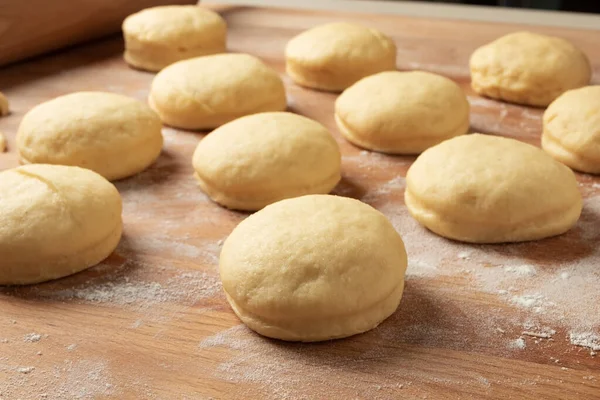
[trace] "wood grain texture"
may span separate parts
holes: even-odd
[[[49,1],[41,0],[3,0],[0,4],[0,65],[6,64],[67,46],[79,43],[120,31],[122,22],[126,16],[147,7],[169,4],[196,4],[196,0],[91,0],[80,1],[58,0]]]
[[[600,359],[592,349],[571,344],[570,335],[578,329],[598,335],[600,208],[600,177],[577,175],[586,201],[581,221],[570,233],[543,241],[513,245],[469,246],[441,239],[417,225],[408,215],[402,201],[404,176],[414,157],[395,157],[362,151],[341,139],[333,120],[333,95],[296,87],[283,73],[283,48],[291,36],[316,24],[341,19],[360,21],[392,35],[398,46],[399,69],[425,69],[451,77],[464,87],[472,104],[472,130],[518,138],[539,145],[541,110],[500,103],[475,96],[469,88],[468,57],[477,46],[522,27],[513,25],[239,7],[219,8],[229,24],[229,51],[257,54],[283,74],[291,110],[324,123],[338,140],[343,154],[343,179],[335,193],[361,199],[386,213],[405,239],[410,260],[405,293],[398,311],[375,330],[344,340],[314,344],[292,344],[261,338],[243,327],[228,306],[219,286],[217,266],[220,243],[247,214],[228,211],[207,200],[192,178],[191,156],[203,134],[164,128],[165,144],[161,158],[147,171],[116,184],[124,200],[124,236],[117,250],[103,264],[62,280],[21,288],[0,288],[0,399],[284,399],[586,399],[600,399]],[[82,90],[104,90],[123,93],[145,101],[153,74],[130,70],[121,59],[122,41],[116,37],[0,70],[0,86],[11,101],[12,114],[0,120],[0,129],[8,135],[8,153],[0,154],[0,170],[18,165],[14,136],[22,115],[36,104],[62,94]],[[538,31],[568,37],[592,58],[595,83],[600,79],[600,34],[575,30],[534,28]],[[529,336],[524,332],[549,333],[546,340]],[[513,296],[525,296],[525,305],[513,303]]]

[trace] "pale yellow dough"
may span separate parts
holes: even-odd
[[[124,60],[133,67],[150,71],[158,71],[170,64],[182,60],[200,56],[226,52],[226,23],[218,14],[210,10],[194,5],[169,5],[148,8],[131,15],[124,20],[122,27],[125,43]]]
[[[0,117],[8,115],[10,111],[9,107],[9,103],[7,98],[1,91],[0,93]]]
[[[247,54],[220,54],[181,61],[169,66],[158,73],[152,83],[149,101],[150,105],[160,116],[164,123],[178,128],[200,130],[214,128],[240,117],[261,112],[285,110],[287,106],[284,85],[277,72],[255,57]]]
[[[469,128],[469,103],[462,89],[450,79],[432,73],[419,71],[405,72],[392,71],[379,73],[362,79],[344,91],[337,99],[335,105],[335,120],[340,131],[345,138],[360,147],[385,153],[402,154],[417,154],[428,148],[454,136],[465,134]]]
[[[0,171],[0,285],[31,284],[59,278],[78,272],[102,261],[116,248],[121,236],[122,226],[121,215],[122,207],[120,195],[112,184],[101,176],[89,170],[76,167],[36,164]]]
[[[574,174],[570,169],[553,159],[539,148],[513,139],[477,134],[471,134],[450,139],[423,152],[408,170],[406,181],[405,202],[412,216],[431,231],[448,238],[466,242],[483,243],[517,242],[540,239],[564,233],[578,221],[582,207],[582,200]]]
[[[591,67],[587,56],[579,49],[565,39],[523,31],[505,35],[475,50],[470,59],[472,87],[475,92],[488,97],[531,106],[546,106],[565,91],[589,84],[591,76]]]
[[[145,169],[157,159],[161,151],[163,142],[160,119],[147,105],[135,99],[113,93],[99,92],[77,92],[56,98],[36,106],[23,117],[17,133],[17,145],[22,164],[41,163],[77,166],[90,169],[110,180],[116,180],[133,175]]]
[[[373,329],[397,309],[403,292],[407,257],[402,239],[384,215],[370,206],[357,200],[329,195],[308,195],[274,203],[250,216],[239,224],[223,244],[219,264],[221,278],[227,298],[235,313],[248,327],[265,336],[291,341],[311,342],[346,337]]]
[[[380,72],[396,69],[396,46],[390,38],[377,30],[359,25],[345,22],[336,22],[318,26],[301,33],[288,42],[285,52],[287,73],[297,84],[311,88],[329,91],[341,91],[350,86],[362,78]]]
[[[228,123],[216,129],[199,142],[193,157],[193,165],[201,188],[216,202],[228,208],[246,210],[258,210],[271,203],[287,198],[310,194],[328,193],[340,180],[341,155],[337,143],[325,127],[317,122],[302,116],[286,112],[266,112],[243,117]]]
[[[600,85],[596,85],[567,91],[553,102],[546,110],[543,117],[543,126],[542,145],[543,149],[559,161],[576,170],[596,174],[600,174]]]

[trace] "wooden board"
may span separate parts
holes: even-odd
[[[260,338],[241,325],[223,298],[216,269],[221,242],[246,214],[225,210],[206,199],[192,178],[191,155],[202,134],[164,128],[165,150],[151,169],[116,184],[124,199],[124,236],[116,252],[99,266],[65,279],[29,287],[0,289],[0,399],[297,399],[600,399],[600,358],[593,349],[598,349],[600,289],[600,177],[577,175],[586,200],[582,219],[572,231],[559,237],[526,244],[471,246],[444,240],[420,227],[408,215],[402,200],[405,172],[415,157],[394,157],[362,151],[341,139],[332,119],[334,95],[297,88],[283,73],[283,49],[288,39],[302,30],[330,20],[358,20],[392,35],[398,46],[399,69],[423,69],[447,75],[463,85],[472,104],[472,130],[518,138],[530,143],[539,144],[541,110],[481,99],[470,91],[467,59],[475,47],[523,26],[398,17],[234,7],[221,9],[229,25],[229,50],[259,55],[283,74],[292,110],[324,123],[337,138],[343,153],[343,180],[334,193],[361,199],[385,213],[404,237],[410,259],[405,293],[398,311],[377,329],[348,339],[316,344],[293,344]],[[12,115],[0,120],[0,130],[8,135],[9,151],[0,156],[0,169],[18,165],[14,138],[21,116],[35,104],[72,91],[107,90],[146,99],[153,75],[129,69],[121,59],[122,41],[116,37],[0,70],[0,88],[11,100]],[[600,77],[600,32],[533,28],[537,31],[566,37],[581,47],[592,59],[596,84]]]

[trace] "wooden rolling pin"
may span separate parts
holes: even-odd
[[[125,17],[144,8],[158,5],[173,4],[195,4],[198,0],[51,0],[1,0],[0,5],[0,66],[64,47],[100,37],[120,31],[122,22]]]

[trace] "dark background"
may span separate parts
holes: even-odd
[[[499,6],[518,8],[556,10],[567,11],[593,13],[600,13],[600,0],[432,0],[432,2],[478,5]]]

